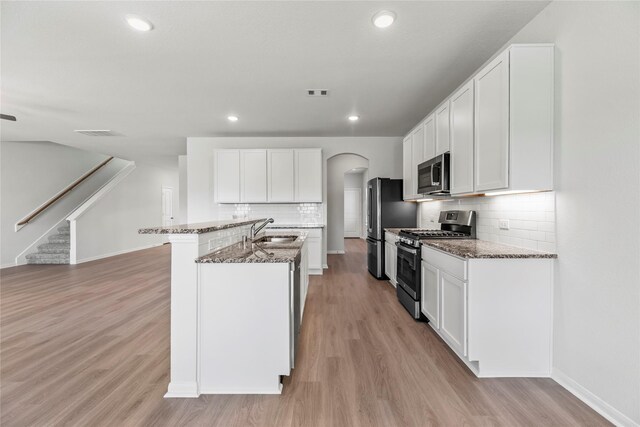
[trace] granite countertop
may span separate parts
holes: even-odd
[[[426,228],[418,228],[405,227],[401,228],[385,228],[384,230],[393,234],[399,235],[400,231],[403,230],[423,230]]]
[[[259,218],[257,219],[222,220],[215,221],[168,226],[164,226],[145,228],[137,230],[139,234],[200,234],[253,224],[256,223],[266,221],[266,218]]]
[[[298,238],[294,242],[280,243],[263,243],[239,242],[200,257],[195,260],[196,263],[288,263],[298,261],[301,255],[301,250],[305,240],[307,233],[302,231],[296,232]],[[264,236],[293,235],[293,232],[284,232],[270,231],[267,233],[261,233],[255,239],[259,239]]]
[[[320,228],[324,228],[325,226],[324,224],[312,223],[300,223],[294,224],[278,223],[269,224],[266,228],[269,229],[299,229]]]
[[[431,247],[456,256],[469,259],[520,259],[531,258],[544,259],[557,258],[557,254],[543,252],[527,249],[510,246],[498,243],[481,240],[471,239],[435,239],[431,240],[422,240],[421,243],[426,246]]]

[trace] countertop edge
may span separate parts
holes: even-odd
[[[472,259],[557,259],[558,255],[554,253],[549,253],[538,251],[530,250],[500,243],[492,242],[484,240],[476,240],[482,242],[486,242],[500,246],[514,249],[514,253],[498,253],[493,254],[489,253],[483,254],[476,254],[461,250],[457,250],[453,248],[442,247],[442,240],[435,240],[433,241],[422,241],[421,244],[430,248],[465,260]],[[515,253],[517,251],[532,251],[527,253]]]
[[[184,224],[167,227],[151,227],[138,229],[138,234],[201,234],[249,225],[266,220],[266,218],[259,218],[257,219],[249,219],[242,221],[236,221],[230,220],[226,223],[219,224],[215,224],[216,221],[191,224]]]

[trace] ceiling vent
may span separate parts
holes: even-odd
[[[122,136],[122,135],[116,132],[109,130],[74,130],[74,132],[89,136],[97,136],[101,137],[110,136]]]
[[[330,92],[326,89],[308,89],[307,92],[307,96],[314,97],[327,97],[329,93]]]

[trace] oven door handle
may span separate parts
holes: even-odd
[[[409,248],[403,245],[398,242],[396,242],[396,246],[401,250],[410,253],[415,256],[416,254],[417,256],[417,249]]]

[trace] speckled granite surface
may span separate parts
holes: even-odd
[[[138,234],[200,234],[253,224],[259,222],[265,221],[267,218],[259,218],[257,219],[227,220],[222,220],[199,223],[185,224],[162,227],[154,227],[139,229]]]
[[[267,226],[266,229],[302,229],[319,228],[323,228],[326,226],[323,224],[308,223],[290,224],[283,224],[275,223]]]
[[[432,240],[423,240],[422,244],[448,253],[460,257],[470,259],[513,259],[536,258],[557,258],[557,254],[541,252],[533,250],[515,247],[497,243],[482,240],[468,239],[436,239]]]
[[[284,243],[254,243],[248,242],[244,243],[240,242],[195,259],[195,263],[289,263],[298,260],[301,254],[301,250],[305,240],[307,233],[303,231],[298,231],[298,237],[294,242]],[[291,235],[291,232],[284,233],[275,231],[269,231],[266,236]],[[261,233],[257,239],[265,235]]]

